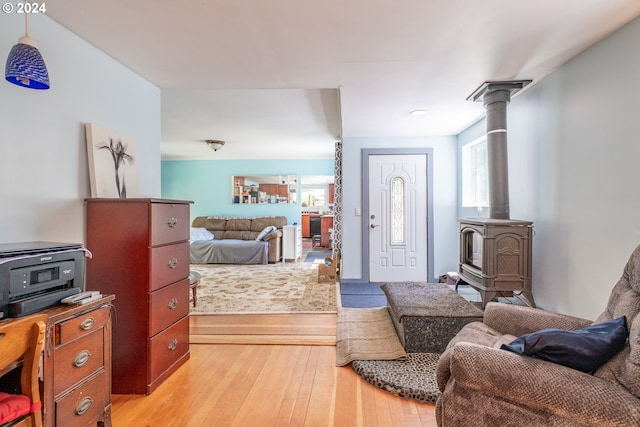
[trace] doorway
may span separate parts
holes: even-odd
[[[432,222],[432,149],[369,149],[362,152],[363,178],[363,210],[362,214],[363,252],[363,278],[372,283],[389,282],[419,281],[424,282],[431,281],[433,261]]]

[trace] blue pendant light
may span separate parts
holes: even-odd
[[[25,36],[19,38],[18,43],[14,45],[10,52],[6,62],[5,75],[6,80],[17,85],[28,88],[45,90],[50,88],[48,72],[45,63],[37,47],[36,43],[28,36],[28,30],[27,13],[25,13]]]

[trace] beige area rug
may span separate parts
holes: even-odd
[[[341,307],[338,312],[336,339],[336,366],[344,366],[355,360],[393,360],[406,358],[406,353],[397,335],[390,316],[386,307],[372,308],[345,308]]]
[[[257,314],[272,313],[301,313],[336,312],[336,283],[317,283],[317,263],[298,262],[296,263],[281,263],[265,265],[196,264],[191,264],[190,269],[201,274],[201,279],[197,294],[197,306],[189,308],[192,315],[253,313]]]

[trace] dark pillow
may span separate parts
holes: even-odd
[[[567,331],[556,329],[546,329],[518,337],[509,344],[502,344],[501,349],[508,350],[523,355],[531,356],[573,368],[588,373],[592,373],[621,350],[625,346],[628,334],[625,316],[610,321],[592,325],[583,329],[572,331]]]

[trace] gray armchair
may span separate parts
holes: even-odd
[[[618,283],[614,287],[605,310],[594,322],[587,320],[528,307],[494,303],[487,304],[483,321],[466,325],[449,344],[439,360],[437,368],[437,382],[442,394],[436,405],[436,418],[439,427],[462,426],[640,426],[640,309],[640,245],[631,256]],[[519,336],[547,328],[575,330],[614,319],[625,315],[629,331],[629,338],[624,348],[591,375],[562,365],[500,349],[502,344],[506,344]]]

